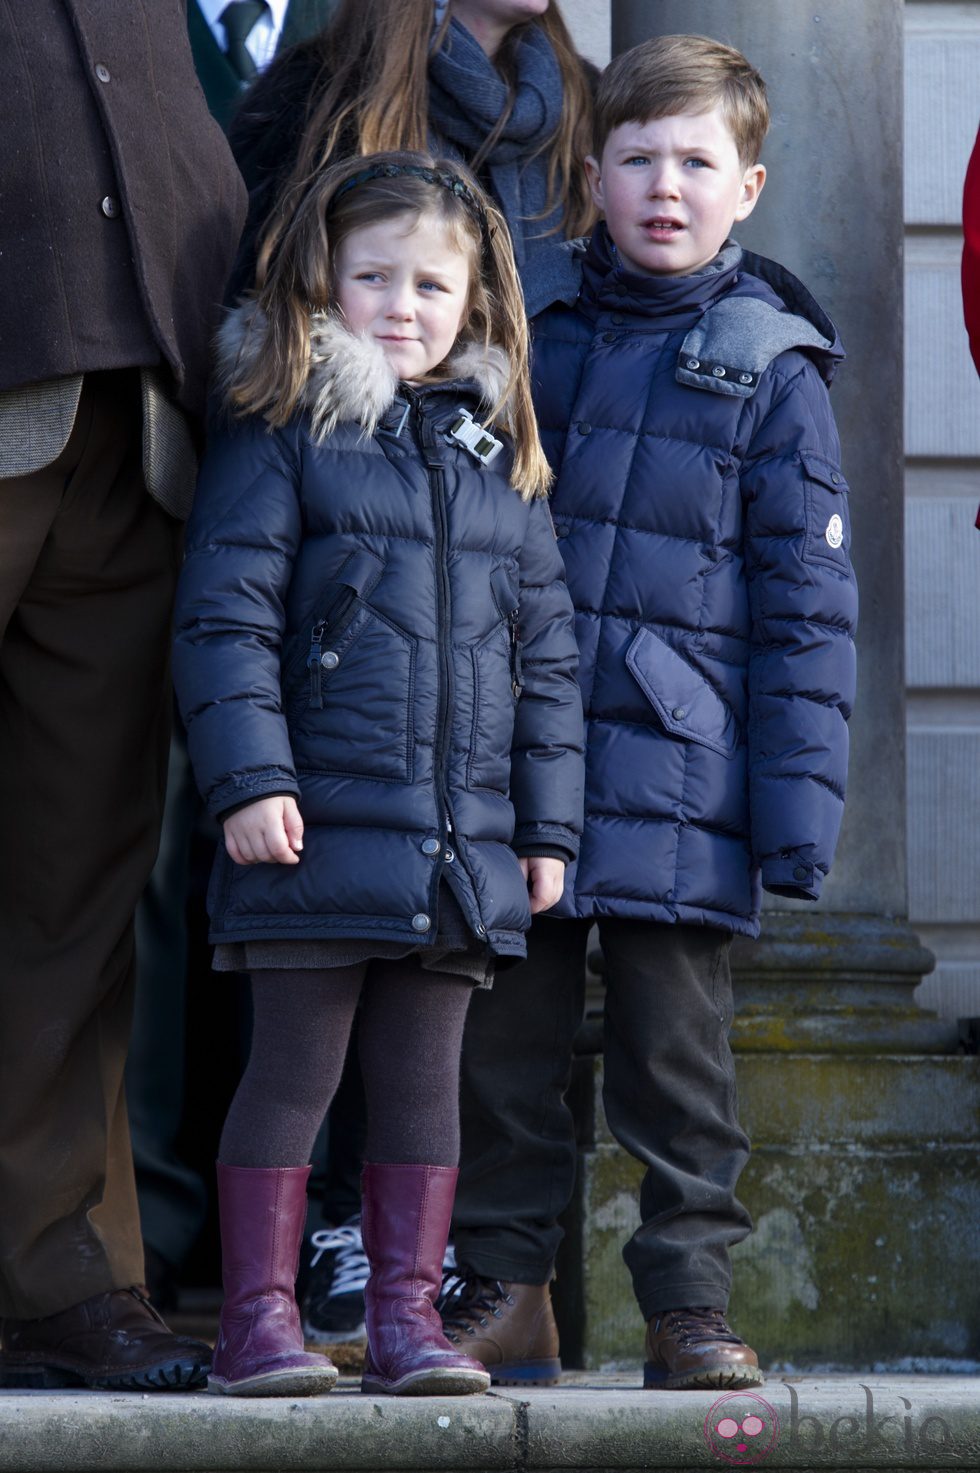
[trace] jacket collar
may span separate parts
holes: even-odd
[[[632,271],[625,266],[603,222],[598,223],[582,262],[582,287],[580,305],[584,311],[597,316],[610,312],[632,320],[643,319],[643,324],[656,330],[672,330],[689,327],[721,296],[731,288],[737,276],[742,254],[741,249],[732,241],[726,242],[721,252],[699,272],[682,276],[652,276]]]
[[[313,311],[309,319],[310,360],[301,405],[310,416],[312,439],[321,441],[343,422],[359,422],[369,436],[395,403],[401,387],[378,342],[350,331],[333,312]],[[462,396],[488,409],[498,402],[509,378],[509,362],[502,348],[470,341],[460,345],[446,361],[446,378],[417,391],[426,398],[452,394],[456,403]],[[224,399],[238,371],[256,361],[265,348],[268,330],[265,316],[254,303],[247,300],[227,314],[216,338],[218,394]]]

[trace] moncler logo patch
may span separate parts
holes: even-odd
[[[842,518],[838,514],[834,514],[829,521],[825,533],[825,538],[831,549],[837,549],[841,547],[844,539]]]

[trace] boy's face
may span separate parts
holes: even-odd
[[[608,134],[600,162],[589,156],[586,167],[594,201],[605,217],[609,232],[626,267],[642,274],[675,276],[693,273],[714,259],[734,224],[750,215],[765,181],[765,168],[759,163],[744,169],[735,142],[719,107],[697,114],[679,114],[620,125]]]

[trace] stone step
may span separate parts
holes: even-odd
[[[915,1469],[976,1468],[980,1463],[980,1381],[969,1377],[869,1376],[858,1378],[785,1377],[753,1393],[642,1392],[635,1375],[571,1374],[555,1389],[501,1390],[468,1398],[379,1398],[362,1396],[350,1377],[327,1397],[303,1399],[227,1399],[201,1394],[106,1394],[91,1392],[0,1392],[0,1473],[144,1473],[269,1473],[273,1470],[374,1473],[391,1470],[512,1470],[516,1473],[543,1473],[547,1470],[616,1470],[757,1467],[785,1469]]]

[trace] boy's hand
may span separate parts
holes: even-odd
[[[287,794],[259,799],[229,816],[223,823],[226,848],[229,856],[235,863],[244,865],[264,862],[297,864],[302,846],[303,822],[295,799]]]
[[[531,914],[534,915],[550,908],[558,901],[561,896],[564,884],[565,862],[551,857],[532,857],[519,859],[522,872],[528,884]]]

